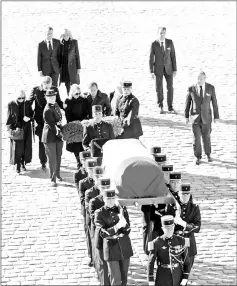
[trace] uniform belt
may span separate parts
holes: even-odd
[[[124,236],[124,234],[119,234],[121,235],[115,235],[107,237],[105,238],[111,240],[116,240]]]
[[[159,266],[163,268],[175,268],[179,267],[179,263],[176,263],[171,265],[169,264],[160,264]]]
[[[188,234],[190,232],[186,231],[175,231],[175,234],[182,235]]]

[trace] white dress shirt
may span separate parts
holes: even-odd
[[[203,97],[204,99],[205,91],[205,82],[202,86],[203,93]],[[200,86],[201,85],[197,84],[198,94],[200,97]]]
[[[49,48],[49,40],[46,39],[45,41],[47,45],[48,50]],[[50,43],[51,41],[52,50],[53,48],[53,42],[51,38]]]

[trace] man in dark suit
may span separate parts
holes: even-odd
[[[45,76],[44,78],[43,76],[42,84],[33,88],[27,101],[32,105],[35,103],[34,114],[34,121],[35,119],[37,125],[35,129],[35,133],[39,138],[39,156],[40,162],[42,166],[42,170],[45,171],[46,169],[47,158],[44,145],[41,140],[44,123],[43,114],[43,112],[47,102],[45,97],[46,91],[50,89],[55,91],[56,97],[56,101],[61,109],[64,109],[65,105],[62,101],[60,97],[59,92],[57,87],[52,86],[52,81],[51,77],[47,76]]]
[[[90,144],[92,139],[102,138],[109,139],[113,139],[115,138],[112,125],[102,120],[102,106],[100,105],[94,105],[93,107],[92,105],[93,122],[86,126],[85,127],[83,131],[83,138],[82,143],[84,150],[90,150]]]
[[[60,71],[59,65],[60,57],[60,42],[58,39],[54,39],[53,36],[53,28],[49,27],[47,30],[46,39],[39,43],[38,48],[38,69],[40,76],[49,76],[51,77],[53,82],[53,86],[58,86],[58,79]]]
[[[158,27],[158,40],[154,41],[151,45],[149,62],[150,70],[153,79],[156,78],[156,90],[159,108],[161,109],[160,112],[162,114],[164,113],[163,108],[163,76],[165,77],[167,84],[167,99],[168,111],[172,113],[176,113],[173,107],[173,76],[175,76],[177,71],[176,58],[174,45],[171,39],[165,39],[166,31],[166,27]]]
[[[213,161],[210,156],[211,152],[211,142],[210,137],[211,131],[212,113],[210,103],[212,102],[213,109],[214,115],[214,123],[219,119],[219,114],[217,101],[214,86],[206,82],[206,76],[203,71],[199,73],[198,79],[198,83],[189,87],[186,99],[185,109],[185,113],[186,123],[188,124],[190,116],[194,138],[193,148],[195,157],[197,158],[196,163],[198,166],[200,163],[200,159],[202,158],[202,154],[201,137],[202,136],[204,148],[205,153],[209,162]],[[191,112],[189,111],[191,106]]]

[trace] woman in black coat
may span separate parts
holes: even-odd
[[[73,39],[70,30],[66,29],[65,29],[64,33],[61,37],[60,46],[60,85],[63,81],[64,82],[67,90],[68,95],[69,93],[71,83],[72,84],[77,83],[75,84],[80,84],[80,79],[79,75],[81,67],[80,60],[78,45],[77,40]]]
[[[24,164],[30,163],[32,159],[32,133],[31,122],[33,119],[33,111],[29,103],[25,101],[26,96],[25,91],[21,89],[18,95],[16,100],[9,102],[8,106],[7,119],[6,123],[7,127],[9,133],[11,133],[18,128],[23,128],[24,132],[24,140],[16,140],[10,139],[10,165],[16,165],[16,172],[20,174],[21,167],[24,172],[26,169]]]
[[[91,106],[88,100],[88,99],[83,97],[80,88],[80,86],[76,84],[73,84],[70,89],[69,98],[64,101],[67,106],[65,110],[65,114],[67,122],[67,123],[78,120],[80,121],[91,118],[90,117],[90,112]],[[77,168],[80,169],[81,165],[80,159],[79,156],[79,152],[84,151],[83,147],[82,146],[82,142],[75,142],[71,143],[67,143],[66,146],[66,150],[70,152],[74,153],[75,156],[77,161]]]

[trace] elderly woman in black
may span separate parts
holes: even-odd
[[[63,144],[61,132],[61,127],[62,115],[59,106],[56,102],[56,92],[53,90],[46,90],[46,99],[47,103],[43,112],[44,126],[42,134],[42,141],[45,145],[45,149],[49,164],[50,173],[50,177],[52,186],[57,186],[56,182],[56,178],[62,181],[60,174],[60,169],[62,152]]]
[[[91,106],[87,98],[83,97],[81,91],[80,86],[76,84],[73,84],[70,89],[69,98],[65,100],[65,102],[67,106],[65,110],[65,114],[67,122],[67,123],[78,120],[81,121],[87,119],[89,119],[90,115]],[[78,171],[82,165],[80,161],[79,154],[81,152],[84,150],[82,146],[82,142],[75,142],[71,143],[67,143],[66,146],[66,150],[70,152],[74,153],[75,157],[77,161],[77,165]]]
[[[65,29],[63,34],[61,35],[60,46],[60,83],[64,82],[67,90],[67,94],[69,94],[70,86],[72,84],[80,84],[80,77],[79,77],[81,66],[80,62],[80,58],[77,40],[73,39],[71,31],[69,29]]]
[[[21,88],[17,94],[17,99],[13,101],[9,102],[8,106],[7,121],[6,123],[9,134],[14,134],[16,130],[20,129],[24,129],[24,136],[22,140],[18,140],[10,139],[10,165],[16,165],[16,173],[20,173],[21,168],[24,172],[26,169],[24,164],[30,163],[32,159],[32,135],[31,122],[33,118],[33,111],[30,104],[27,102],[25,102],[26,95],[24,90]]]

